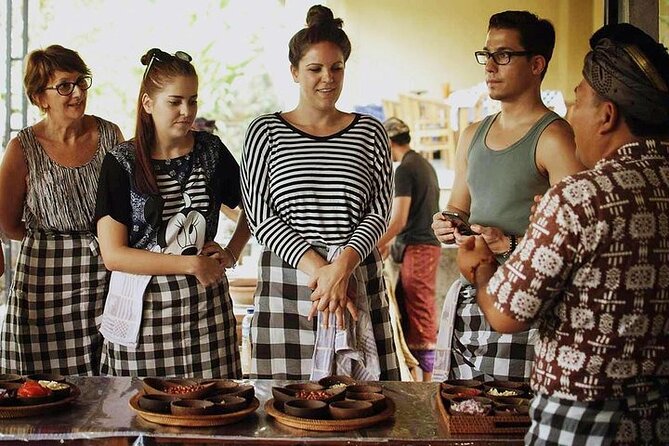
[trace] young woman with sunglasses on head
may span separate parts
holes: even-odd
[[[225,269],[233,266],[250,235],[243,212],[230,242],[224,249],[214,242],[221,203],[233,208],[240,203],[239,166],[217,135],[190,130],[197,113],[198,78],[189,55],[181,51],[172,55],[155,48],[148,51],[140,60],[146,67],[138,98],[135,138],[116,147],[105,159],[100,178],[96,215],[102,256],[108,270],[152,276],[144,293],[141,327],[136,348],[131,348],[104,340],[101,373],[114,375],[157,376],[237,377],[241,376],[234,318]]]
[[[88,90],[91,85],[90,70],[76,52],[58,45],[53,45],[33,52],[27,57],[24,85],[28,97],[45,115],[38,123],[22,130],[9,142],[0,167],[0,230],[11,238],[22,242],[12,287],[8,295],[8,308],[0,336],[0,373],[21,373],[51,372],[66,375],[93,375],[98,373],[102,343],[95,321],[102,313],[108,274],[99,255],[98,245],[93,233],[95,198],[101,164],[107,151],[124,139],[116,124],[85,114]]]
[[[336,104],[343,87],[345,65],[351,51],[350,41],[330,9],[316,4],[307,13],[308,26],[295,34],[289,44],[290,69],[294,80],[300,87],[299,103],[294,110],[260,116],[248,127],[242,159],[242,190],[250,227],[264,248],[260,261],[260,269],[251,334],[254,344],[251,377],[274,379],[311,379],[334,365],[335,360],[328,352],[324,358],[320,353],[330,351],[331,327],[343,328],[355,323],[359,341],[366,331],[368,350],[362,353],[368,360],[363,367],[344,365],[341,372],[368,379],[397,380],[399,376],[382,273],[382,263],[376,244],[387,228],[392,192],[392,167],[388,138],[382,124],[372,117],[338,110]],[[320,312],[322,323],[320,329],[315,317]],[[363,325],[370,330],[359,330]]]

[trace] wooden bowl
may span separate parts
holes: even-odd
[[[529,411],[529,407],[525,405],[496,405],[493,409],[495,414],[516,415],[528,415]]]
[[[247,384],[240,384],[234,391],[226,394],[232,396],[239,396],[247,400],[247,402],[251,402],[255,396],[255,389],[253,385]]]
[[[284,405],[284,412],[289,415],[301,418],[314,419],[322,419],[327,417],[328,413],[328,404],[322,401],[314,400],[299,400],[295,400],[287,401]]]
[[[0,384],[9,383],[19,383],[23,382],[23,378],[21,375],[15,374],[0,374]]]
[[[175,400],[170,403],[170,410],[173,415],[184,416],[190,416],[205,415],[214,412],[214,403],[210,401],[191,399],[183,399],[181,400]]]
[[[335,375],[329,376],[323,378],[318,381],[318,383],[327,389],[334,387],[344,386],[348,386],[356,384],[356,381],[352,378],[348,376],[342,375]]]
[[[279,407],[282,407],[284,403],[297,399],[295,395],[297,391],[293,391],[282,387],[273,386],[271,390],[272,390],[272,394],[275,400],[279,403]]]
[[[56,398],[53,394],[42,396],[26,397],[16,396],[16,400],[20,405],[29,406],[45,404],[53,402]]]
[[[65,377],[61,375],[57,374],[45,373],[37,373],[35,374],[31,374],[26,376],[26,380],[31,381],[46,381],[65,382]]]
[[[346,400],[353,401],[369,401],[372,405],[373,409],[375,413],[381,412],[386,406],[386,396],[380,393],[370,393],[356,392],[346,393]]]
[[[441,390],[442,395],[446,394],[445,398],[450,399],[460,397],[469,397],[482,396],[484,392],[480,389],[472,387],[455,386],[454,387],[450,387]]]
[[[361,401],[346,400],[342,401],[337,401],[329,404],[329,412],[332,418],[336,420],[340,420],[358,418],[364,418],[373,415],[374,411],[372,402],[368,401]]]
[[[441,387],[445,390],[449,388],[456,387],[483,388],[483,382],[479,380],[473,379],[456,379],[454,380],[448,380],[441,383]]]
[[[163,379],[146,377],[142,381],[143,390],[148,394],[153,394],[173,396],[184,399],[197,399],[201,398],[210,392],[214,383],[200,384],[196,380],[180,379]],[[191,388],[190,392],[185,388]]]
[[[223,413],[228,413],[237,412],[243,409],[248,406],[248,402],[245,398],[238,396],[222,395],[224,396],[219,397],[216,408],[218,412]]]
[[[302,391],[313,391],[324,390],[324,386],[316,383],[297,383],[293,384],[289,384],[284,387],[285,389],[297,392]]]
[[[178,398],[173,396],[163,395],[148,394],[144,394],[139,398],[138,403],[140,408],[150,412],[167,414],[171,412],[171,402],[177,400]]]
[[[352,393],[382,393],[383,389],[380,385],[362,384],[356,384],[346,388],[347,394]]]
[[[523,399],[518,397],[494,397],[493,396],[492,401],[493,406],[504,405],[512,405],[516,406],[523,405],[526,400]]]
[[[234,381],[227,379],[208,379],[199,381],[199,384],[203,385],[207,385],[211,384],[211,391],[213,395],[213,393],[224,394],[232,393],[241,385]]]

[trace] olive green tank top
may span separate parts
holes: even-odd
[[[534,195],[543,194],[550,186],[549,179],[540,173],[536,165],[535,155],[538,139],[547,126],[561,117],[552,111],[542,116],[522,138],[504,150],[493,150],[487,147],[485,140],[491,126],[499,114],[489,116],[484,119],[475,132],[468,154],[467,182],[471,198],[470,215],[470,223],[497,227],[507,234],[524,235],[529,223],[529,217]]]

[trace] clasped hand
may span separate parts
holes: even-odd
[[[226,269],[231,267],[235,264],[235,259],[217,243],[213,241],[207,241],[204,245],[200,253],[197,257],[197,265],[195,275],[197,279],[202,285],[206,287],[218,282],[225,273]]]
[[[346,328],[345,319],[345,312],[348,311],[351,315],[354,321],[358,321],[358,314],[355,302],[357,291],[354,289],[350,271],[349,273],[336,262],[322,266],[316,270],[307,286],[314,290],[311,296],[312,306],[308,315],[308,320],[311,320],[319,311],[323,311],[323,317],[324,327],[327,328],[329,324],[329,317],[330,313],[335,313],[336,327],[342,329]]]

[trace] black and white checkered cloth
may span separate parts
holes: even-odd
[[[476,301],[476,290],[470,285],[463,285],[460,291],[455,319],[452,348],[451,368],[450,375],[451,379],[461,379],[482,378],[486,380],[529,379],[534,357],[534,344],[537,338],[536,329],[512,334],[504,334],[494,331],[487,321]]]
[[[253,349],[251,372],[251,379],[283,379],[308,380],[311,374],[313,353],[317,326],[316,317],[309,323],[307,316],[311,307],[310,295],[312,291],[307,285],[309,276],[292,267],[266,248],[262,253],[259,268],[259,281],[254,302],[255,310],[251,330]],[[381,373],[380,380],[399,380],[399,370],[394,346],[385,285],[382,273],[382,262],[378,252],[375,248],[370,255],[361,264],[361,278],[366,282],[366,290],[370,306],[370,312],[379,358]]]
[[[100,257],[97,242],[91,233],[76,233],[64,234],[41,231],[29,231],[21,244],[16,273],[8,298],[7,312],[0,339],[0,372],[26,374],[41,372],[50,372],[65,375],[95,375],[99,373],[100,356],[103,338],[97,331],[96,319],[101,316],[104,304],[108,275]]]
[[[550,397],[539,393],[532,401],[529,412],[532,423],[525,440],[526,445],[643,445],[669,445],[669,397],[660,397],[631,406],[626,400],[607,400],[592,402],[581,402]]]
[[[196,276],[171,275],[167,276],[153,276],[144,295],[142,321],[137,349],[131,349],[104,341],[100,374],[127,376],[169,376],[219,378],[241,378],[241,372],[236,333],[236,323],[228,290],[228,281],[225,277],[215,285],[205,288],[197,282]]]

